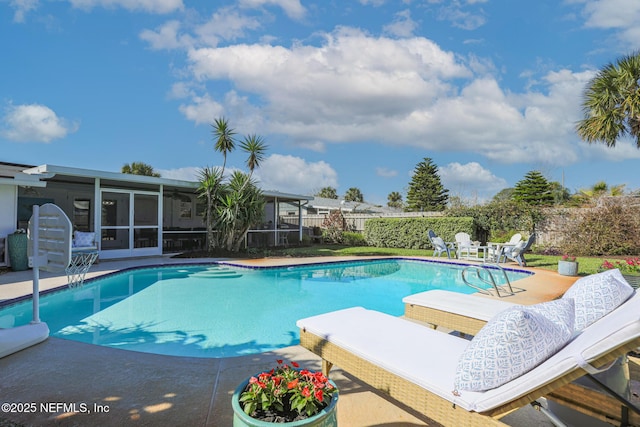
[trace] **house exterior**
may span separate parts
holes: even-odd
[[[206,206],[197,199],[198,182],[118,173],[44,164],[39,166],[0,162],[0,265],[7,265],[6,237],[18,229],[26,229],[32,213],[32,206],[53,203],[59,206],[71,220],[74,230],[95,233],[100,258],[105,259],[160,255],[169,252],[205,248],[206,231],[202,216]],[[259,243],[276,244],[281,240],[280,205],[297,206],[300,215],[302,204],[308,202],[312,197],[270,191],[266,191],[265,224],[256,225],[256,229],[248,235],[259,233],[268,237]],[[302,230],[285,228],[291,242],[296,236],[301,240]]]
[[[303,206],[303,215],[327,215],[334,211],[340,210],[344,213],[378,214],[389,214],[399,212],[399,210],[383,206],[379,206],[363,202],[346,201],[342,199],[335,199],[318,197],[314,197],[311,201]]]

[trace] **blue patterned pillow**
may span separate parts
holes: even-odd
[[[624,302],[632,295],[633,289],[624,278],[618,269],[612,269],[600,273],[594,274],[578,279],[564,294],[563,298],[572,298],[575,302],[575,329],[579,332],[612,311]]]
[[[469,344],[459,359],[454,385],[456,394],[463,390],[472,391],[485,391],[500,386],[527,372],[550,357],[566,344],[572,338],[574,321],[574,304],[572,299],[562,299],[529,306],[516,306],[505,310],[493,317],[478,333]]]
[[[95,232],[87,232],[75,231],[74,236],[74,247],[90,247],[95,245]]]

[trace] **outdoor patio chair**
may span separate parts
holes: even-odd
[[[529,250],[535,241],[535,235],[533,232],[526,241],[522,241],[513,247],[505,246],[501,249],[501,253],[498,257],[498,262],[504,258],[504,260],[509,259],[516,262],[521,266],[526,266],[526,260],[524,256],[524,253]]]
[[[453,250],[453,246],[450,244],[448,244],[432,230],[428,230],[428,236],[431,243],[434,249],[433,257],[440,257],[441,253],[446,253],[448,258],[451,259],[451,251]]]
[[[459,370],[469,355],[467,349],[473,342],[457,336],[436,331],[409,320],[358,307],[337,311],[299,320],[300,344],[323,359],[323,370],[327,375],[332,366],[336,365],[393,398],[443,425],[485,426],[490,425],[505,425],[499,420],[505,415],[544,396],[561,391],[579,377],[596,372],[597,368],[614,361],[640,345],[640,294],[634,294],[622,304],[580,331],[567,335],[566,327],[571,323],[566,316],[562,330],[569,341],[535,367],[497,386],[480,391],[461,391],[455,395],[451,392],[460,377]],[[532,347],[556,334],[532,334],[536,342]],[[556,304],[570,304],[573,316],[573,302],[578,298],[568,298],[550,302]],[[551,316],[547,320],[560,328],[560,317],[553,321]],[[510,314],[526,309],[518,307],[504,312]],[[496,328],[486,327],[487,334],[495,333]],[[503,336],[497,335],[489,338],[504,340]],[[540,304],[533,311],[540,310]]]
[[[512,248],[522,241],[522,235],[519,233],[515,233],[507,242],[503,243],[488,243],[489,249],[489,255],[491,259],[498,263],[506,261],[506,257],[503,256],[504,259],[501,262],[501,257],[503,248]]]
[[[471,241],[470,235],[464,232],[460,232],[455,235],[456,246],[457,250],[456,253],[458,259],[465,258],[470,258],[479,259],[479,250],[481,247],[477,244]]]
[[[446,331],[454,330],[474,337],[486,325],[489,320],[502,311],[517,305],[503,300],[492,299],[442,290],[432,290],[404,297],[406,318],[426,323],[433,328],[442,327]],[[608,384],[603,388],[607,393],[580,383],[573,383],[552,392],[547,397],[561,404],[569,406],[582,413],[609,422],[615,421],[623,425],[627,406],[621,405],[619,397],[627,398],[630,392],[628,380],[620,372],[629,369],[623,366],[628,362],[624,357],[619,366],[604,375],[605,380],[614,379],[619,382],[614,385]],[[616,309],[616,304],[624,304],[629,294],[634,298],[639,298],[618,270],[612,270],[584,277],[575,282],[563,298],[578,298],[577,311],[582,310],[576,325],[576,329],[583,329],[600,318],[605,316],[607,311]],[[632,425],[640,425],[640,410],[627,415],[632,417]],[[609,307],[605,308],[598,302],[606,302]]]

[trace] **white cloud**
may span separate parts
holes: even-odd
[[[235,106],[242,120],[263,125],[255,130],[265,135],[274,134],[285,135],[294,145],[322,151],[325,144],[375,141],[393,145],[408,145],[427,150],[471,152],[502,163],[534,162],[553,165],[567,165],[579,159],[574,125],[580,118],[580,94],[594,72],[551,71],[520,92],[505,91],[494,76],[497,72],[491,61],[473,55],[464,58],[442,50],[432,41],[422,37],[395,39],[371,36],[360,30],[342,27],[324,36],[324,43],[318,46],[297,43],[290,47],[261,44],[241,44],[188,50],[190,69],[198,84],[205,86],[209,81],[228,81],[243,98],[242,108]],[[226,100],[215,106],[220,111],[231,111]],[[193,105],[202,104],[196,97]]]
[[[311,194],[316,190],[323,187],[330,186],[336,188],[338,185],[338,179],[336,171],[327,163],[323,161],[315,162],[308,162],[302,158],[289,155],[272,154],[265,159],[259,168],[253,173],[260,180],[260,187],[265,190],[277,190],[300,194]]]
[[[305,17],[306,13],[306,9],[301,4],[299,0],[240,0],[239,3],[241,7],[254,8],[262,7],[266,5],[273,5],[282,8],[289,18],[299,20]]]
[[[214,46],[218,45],[219,40],[234,40],[245,36],[247,30],[255,30],[261,27],[260,22],[256,18],[243,15],[231,8],[223,8],[213,14],[207,22],[197,27],[195,31],[202,45],[210,46]]]
[[[197,124],[204,124],[211,123],[215,117],[221,116],[224,110],[223,106],[214,100],[207,94],[200,96],[193,96],[191,105],[181,104],[179,107],[180,112],[189,120],[193,121]]]
[[[193,44],[193,38],[184,34],[178,34],[181,28],[181,24],[179,21],[171,20],[154,30],[145,29],[140,34],[140,39],[147,41],[152,49],[157,50],[168,50],[188,47]]]
[[[495,175],[489,170],[485,168],[476,162],[471,162],[464,164],[454,162],[438,168],[438,173],[444,186],[449,189],[458,191],[470,188],[483,188],[487,192],[492,194],[508,186],[506,180]]]
[[[582,142],[580,147],[585,157],[594,160],[614,161],[615,162],[633,159],[640,159],[640,150],[632,139],[629,137],[617,141],[615,147],[608,147],[603,143],[594,143],[590,144],[586,142]]]
[[[164,14],[173,12],[177,10],[184,10],[184,5],[182,0],[68,0],[72,5],[77,8],[89,10],[96,7],[113,8],[121,8],[132,11],[142,11],[151,13]]]
[[[453,26],[466,30],[474,30],[482,26],[487,22],[483,11],[472,12],[465,10],[459,1],[453,1],[451,2],[447,2],[446,5],[441,7],[438,12],[438,18],[442,20],[450,21]],[[469,1],[468,4],[483,3],[478,1]]]
[[[390,169],[385,167],[377,167],[376,170],[376,175],[383,177],[389,178],[397,176],[398,172],[395,170]]]
[[[20,142],[41,142],[48,143],[56,139],[64,138],[70,133],[77,131],[79,124],[71,122],[57,116],[55,112],[46,106],[37,104],[9,106],[3,120],[4,125],[0,132],[7,139]]]
[[[155,171],[160,174],[162,178],[179,180],[192,181],[198,181],[199,179],[200,171],[203,169],[200,167],[182,167],[184,168],[170,169],[156,169]]]
[[[414,32],[417,27],[417,23],[411,18],[411,13],[408,9],[397,13],[393,22],[384,26],[384,31],[389,34],[399,37],[408,37],[412,36]]]
[[[21,23],[25,21],[26,14],[31,11],[35,10],[39,5],[39,0],[11,0],[8,4],[15,9],[14,22]]]
[[[636,0],[579,0],[578,2],[584,3],[583,13],[586,17],[585,27],[590,28],[598,28],[619,30],[618,37],[631,48],[636,48],[638,39],[640,36],[640,27],[637,25],[640,20],[640,3]]]

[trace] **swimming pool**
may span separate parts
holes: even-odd
[[[390,259],[277,268],[243,268],[231,265],[215,264],[145,268],[126,270],[87,282],[82,288],[64,290],[43,295],[40,299],[40,318],[48,324],[52,336],[115,348],[160,354],[199,357],[227,357],[258,353],[297,344],[300,336],[295,324],[300,318],[353,306],[361,306],[395,315],[403,315],[402,297],[431,289],[446,289],[463,293],[473,293],[472,289],[461,283],[460,273],[464,266],[425,261]],[[31,320],[31,301],[25,301],[0,309],[0,328],[24,325]],[[528,272],[508,271],[511,282],[526,277]]]

